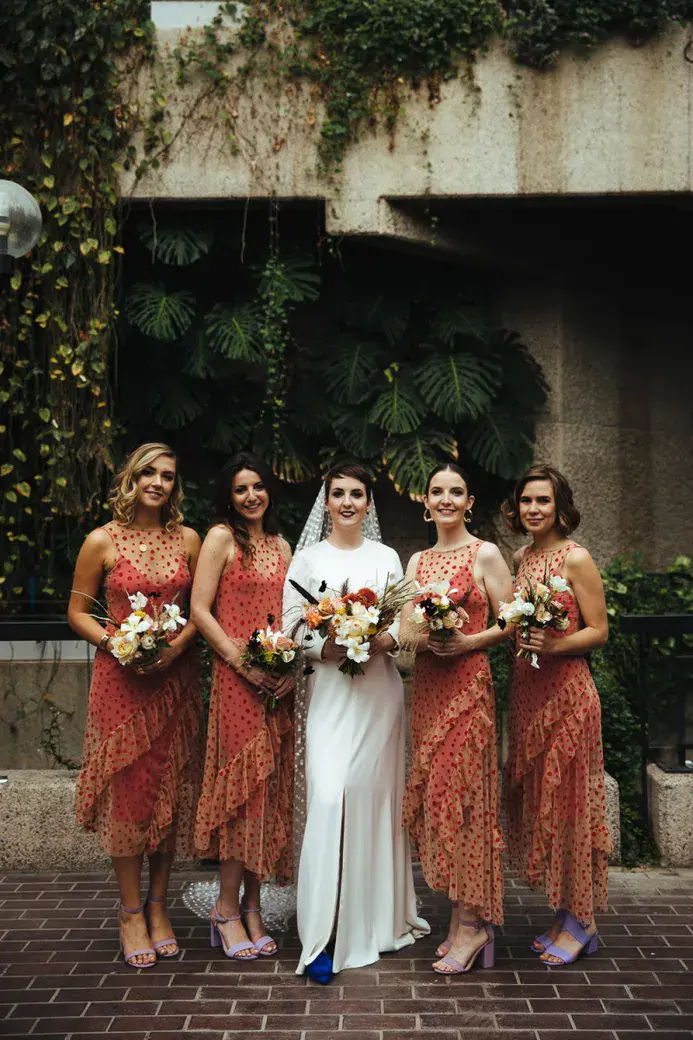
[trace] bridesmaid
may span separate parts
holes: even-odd
[[[277,943],[264,933],[260,911],[260,881],[274,875],[281,883],[290,880],[292,872],[292,835],[293,734],[290,697],[280,701],[276,712],[268,713],[258,693],[273,692],[281,698],[293,689],[293,677],[269,674],[243,664],[242,658],[249,637],[255,629],[267,627],[269,613],[280,621],[284,578],[292,555],[288,545],[280,535],[271,494],[272,475],[265,463],[253,454],[241,453],[228,462],[220,474],[215,522],[204,540],[192,595],[192,615],[203,636],[215,651],[203,791],[197,814],[195,841],[201,855],[220,859],[220,898],[211,912],[213,945],[222,944],[226,956],[246,960],[277,954]],[[243,905],[239,894],[243,882]]]
[[[489,610],[508,597],[512,586],[510,573],[496,545],[475,538],[465,527],[471,521],[474,501],[466,474],[456,463],[446,463],[434,469],[427,480],[424,519],[436,524],[437,545],[412,557],[406,575],[423,585],[448,579],[456,591],[453,600],[462,600],[470,620],[443,641],[434,634],[423,634],[408,620],[414,608],[410,603],[402,612],[402,625],[417,644],[412,712],[412,771],[404,802],[404,820],[416,842],[426,882],[431,889],[445,892],[453,904],[447,939],[438,947],[434,971],[445,975],[467,972],[483,949],[482,966],[493,965],[493,924],[503,923],[503,882],[501,860],[504,844],[498,814],[498,777],[494,695],[487,649],[506,638],[497,625],[488,628]]]
[[[564,577],[569,590],[559,595],[568,612],[570,627],[563,633],[532,628],[528,641],[519,645],[540,655],[538,670],[525,658],[515,659],[510,706],[510,755],[506,765],[505,788],[511,856],[515,867],[530,884],[543,888],[557,913],[548,933],[537,938],[532,947],[543,962],[554,966],[574,961],[582,950],[595,952],[598,942],[594,912],[607,910],[607,861],[612,847],[606,819],[600,702],[585,655],[607,643],[608,623],[601,576],[589,552],[569,537],[581,520],[567,479],[551,466],[537,465],[523,475],[502,510],[510,529],[517,533],[529,533],[533,541],[515,555],[517,581],[544,582],[546,575]]]
[[[82,763],[76,794],[77,819],[87,831],[97,831],[101,844],[111,857],[120,893],[120,942],[126,964],[138,968],[150,968],[158,957],[173,957],[179,952],[166,911],[167,888],[175,847],[192,852],[192,821],[199,764],[200,682],[197,658],[192,649],[198,634],[189,621],[146,666],[126,653],[128,645],[114,641],[115,628],[109,624],[104,631],[92,615],[102,585],[110,615],[119,621],[131,613],[128,595],[140,591],[164,604],[175,600],[184,615],[201,540],[193,530],[182,526],[182,487],[175,454],[165,443],[145,443],[129,456],[115,478],[109,500],[114,520],[89,534],[78,556],[68,611],[69,625],[96,648],[90,694]],[[140,899],[140,876],[144,853],[149,860],[149,891],[143,906]],[[121,650],[120,661],[110,651]]]

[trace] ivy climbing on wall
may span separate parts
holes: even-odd
[[[10,283],[0,287],[0,558],[0,596],[19,599],[52,594],[52,554],[66,520],[82,517],[90,510],[110,463],[117,423],[112,408],[113,325],[116,314],[116,275],[120,251],[119,162],[129,142],[136,115],[121,93],[135,62],[146,59],[151,41],[147,2],[140,0],[4,0],[0,16],[0,177],[18,181],[36,196],[43,214],[44,230],[37,249],[17,267]]]

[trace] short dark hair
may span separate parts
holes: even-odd
[[[506,523],[512,531],[519,534],[527,533],[520,520],[519,502],[525,487],[529,483],[536,480],[543,480],[552,484],[556,508],[556,527],[565,538],[578,527],[581,519],[580,513],[574,503],[572,490],[566,477],[554,467],[544,464],[537,464],[526,471],[518,481],[512,493],[502,506],[502,513]]]
[[[369,471],[359,464],[355,463],[332,467],[327,473],[325,477],[325,497],[328,498],[330,493],[332,482],[337,479],[347,477],[357,480],[363,484],[366,490],[367,501],[370,503],[373,491],[373,479]]]
[[[464,469],[458,463],[451,461],[438,464],[429,474],[427,481],[425,494],[428,495],[432,481],[437,474],[446,471],[454,472],[464,480],[468,492],[471,492],[470,480]]]
[[[244,451],[235,455],[227,461],[220,472],[217,482],[216,502],[213,523],[222,523],[230,527],[241,552],[244,564],[249,564],[252,559],[254,552],[243,517],[236,511],[233,500],[233,481],[236,474],[245,469],[256,472],[268,490],[269,498],[269,505],[263,516],[263,530],[268,534],[279,534],[279,528],[276,512],[276,480],[269,465],[259,456],[251,452]]]

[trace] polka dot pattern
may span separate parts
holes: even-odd
[[[443,660],[428,652],[416,656],[412,710],[412,772],[404,799],[404,821],[417,845],[425,879],[431,889],[442,891],[489,922],[503,923],[503,878],[501,860],[504,844],[499,820],[497,751],[494,696],[488,656],[482,651]],[[464,630],[469,635],[485,630],[488,622],[488,600],[474,579],[474,564],[481,541],[448,552],[424,551],[420,557],[416,577],[421,584],[448,579],[462,596],[469,591],[465,604],[470,619]]]
[[[195,841],[201,855],[241,861],[262,879],[274,876],[280,883],[292,879],[292,842],[293,731],[291,698],[283,698],[275,712],[267,713],[254,688],[218,657],[214,660],[204,779],[197,815]],[[270,538],[257,548],[252,563],[244,566],[239,552],[221,576],[215,606],[215,616],[227,635],[244,643],[255,628],[266,626],[268,613],[281,618],[283,586],[287,568],[278,538]]]
[[[200,729],[200,676],[196,651],[190,650],[161,675],[141,676],[121,665],[110,653],[97,650],[93,669],[81,771],[77,784],[76,807],[78,821],[89,831],[97,831],[102,846],[111,856],[129,856],[158,849],[188,854],[192,846],[192,819],[196,800],[201,753],[198,740]],[[139,590],[162,604],[177,596],[177,602],[186,615],[191,584],[182,530],[141,532],[110,523],[105,526],[118,552],[117,562],[104,581],[104,593],[110,614],[120,622],[132,611],[127,596]]]
[[[583,921],[592,919],[594,912],[607,910],[608,883],[607,876],[608,854],[613,849],[607,823],[599,697],[585,657],[540,656],[540,669],[534,669],[526,659],[515,659],[510,704],[510,752],[505,773],[505,791],[511,856],[515,869],[533,885],[544,889],[553,908],[563,908]],[[561,575],[567,553],[577,544],[572,542],[552,553],[525,552],[516,579],[543,580],[548,565],[549,575]],[[565,633],[554,633],[559,639],[583,626],[575,597],[566,593],[556,597],[568,611],[570,626]]]

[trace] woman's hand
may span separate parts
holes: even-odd
[[[394,639],[390,633],[386,631],[381,631],[371,638],[369,642],[369,656],[372,658],[381,654],[387,653],[395,649],[397,645]]]
[[[156,656],[148,660],[139,654],[135,654],[131,666],[137,675],[151,675],[161,673],[167,670],[175,661],[179,657],[179,652],[172,646],[168,646],[160,649],[156,654]]]
[[[520,641],[519,648],[529,652],[535,653],[552,654],[556,652],[557,641],[547,628],[530,627],[528,639]]]
[[[465,636],[460,629],[447,630],[446,636],[439,635],[438,631],[442,632],[444,630],[432,631],[429,636],[428,647],[437,657],[452,657],[471,652],[475,646],[473,636]]]
[[[341,664],[346,656],[346,648],[336,644],[334,640],[330,638],[324,643],[321,657],[322,661],[337,663]]]

